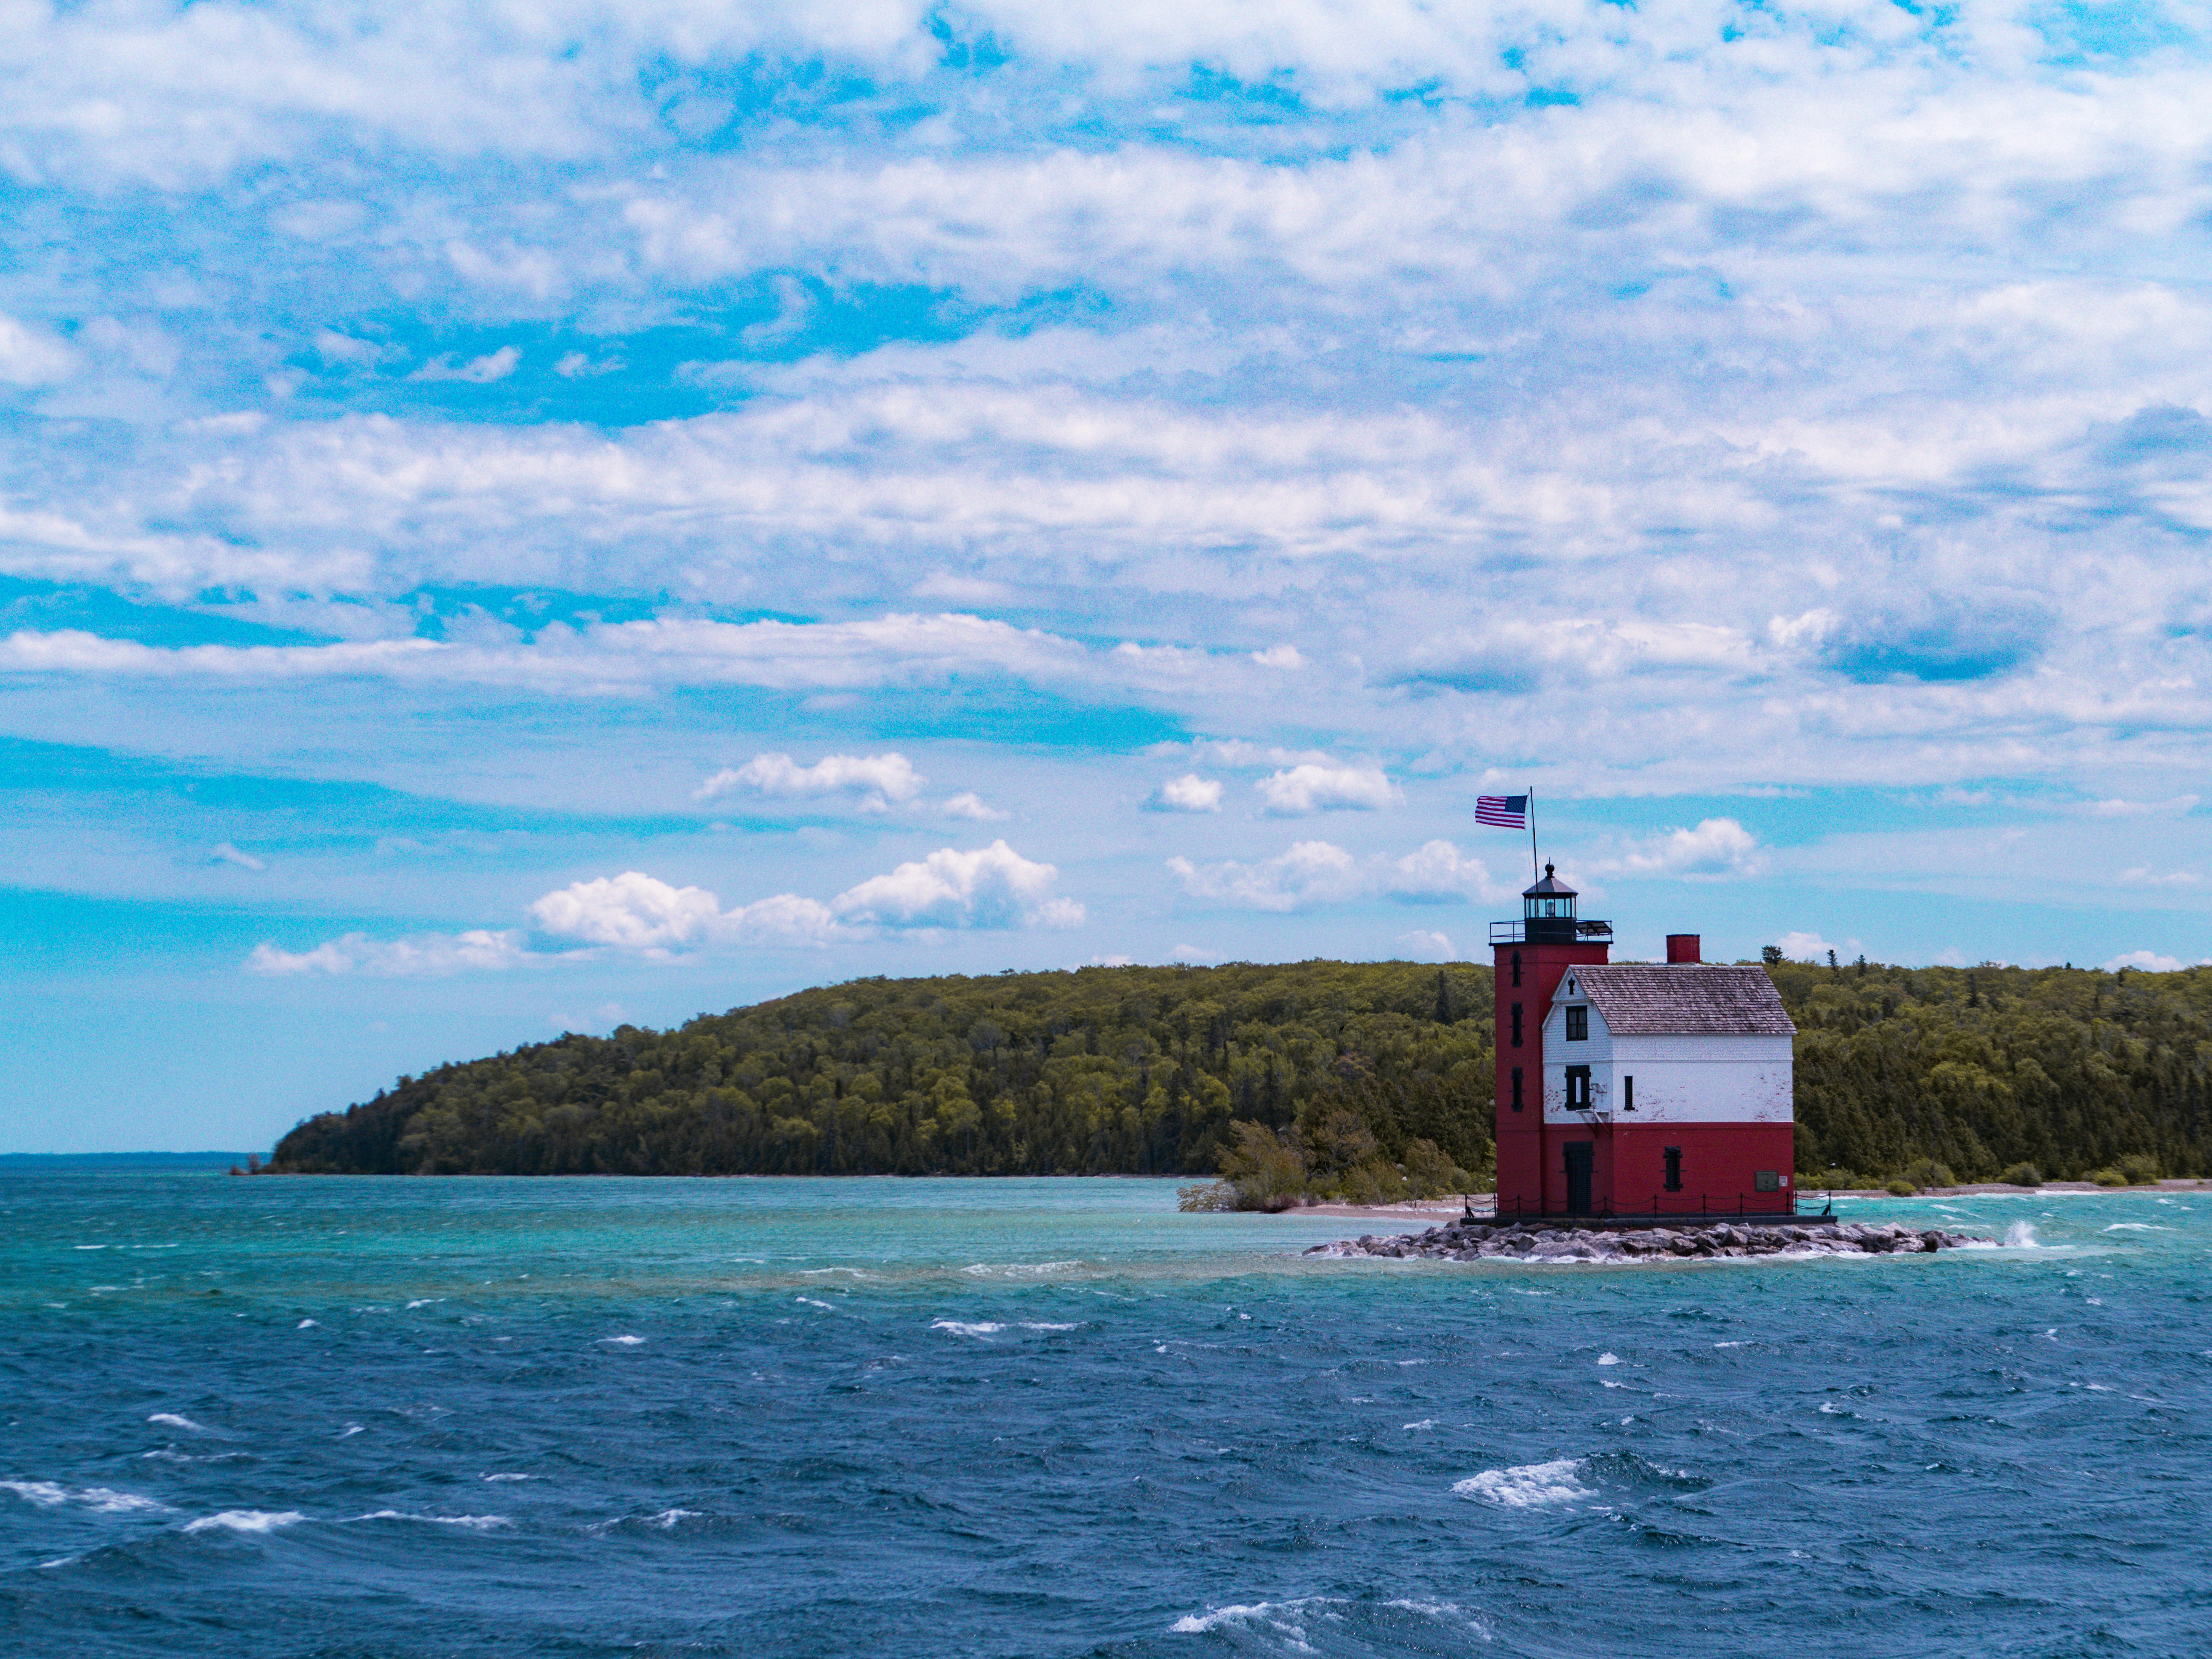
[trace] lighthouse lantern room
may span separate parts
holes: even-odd
[[[1496,989],[1498,1212],[1502,1216],[1617,1217],[1790,1212],[1794,1127],[1791,1023],[1763,968],[1702,963],[1697,935],[1669,934],[1666,963],[1609,963],[1612,925],[1577,916],[1577,894],[1547,865],[1543,877],[1524,891],[1522,918],[1492,925]]]

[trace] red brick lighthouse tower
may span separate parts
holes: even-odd
[[[1491,925],[1495,960],[1497,1205],[1498,1215],[1562,1213],[1569,1210],[1569,1179],[1579,1172],[1583,1209],[1588,1207],[1591,1170],[1568,1169],[1563,1133],[1545,1127],[1543,1030],[1560,981],[1570,966],[1607,963],[1612,934],[1611,922],[1577,919],[1575,890],[1559,880],[1547,863],[1543,878],[1524,891],[1522,917]]]

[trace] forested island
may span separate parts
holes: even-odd
[[[366,1103],[307,1120],[283,1139],[267,1168],[276,1173],[563,1174],[1231,1174],[1249,1194],[1324,1193],[1366,1200],[1478,1183],[1492,1170],[1492,978],[1486,966],[1313,961],[1279,965],[1136,968],[851,981],[691,1021],[665,1033],[624,1025],[605,1038],[575,1035],[404,1079]],[[1767,965],[1796,1024],[1797,1158],[1804,1179],[1839,1186],[1898,1178],[2144,1178],[2212,1172],[2206,1125],[2206,1070],[2212,1066],[2212,969],[2161,974],[1995,967],[1908,969],[1861,963]]]

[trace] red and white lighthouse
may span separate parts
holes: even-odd
[[[1501,1215],[1620,1216],[1786,1212],[1793,1207],[1794,1115],[1791,1022],[1762,968],[1703,963],[1696,935],[1669,935],[1667,963],[1609,963],[1610,924],[1577,919],[1574,892],[1547,869],[1545,878],[1525,890],[1522,921],[1492,925],[1497,987],[1498,1211]]]

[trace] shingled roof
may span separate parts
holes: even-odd
[[[1701,963],[1579,965],[1572,970],[1611,1032],[1617,1035],[1793,1035],[1796,1030],[1767,973],[1759,967]]]

